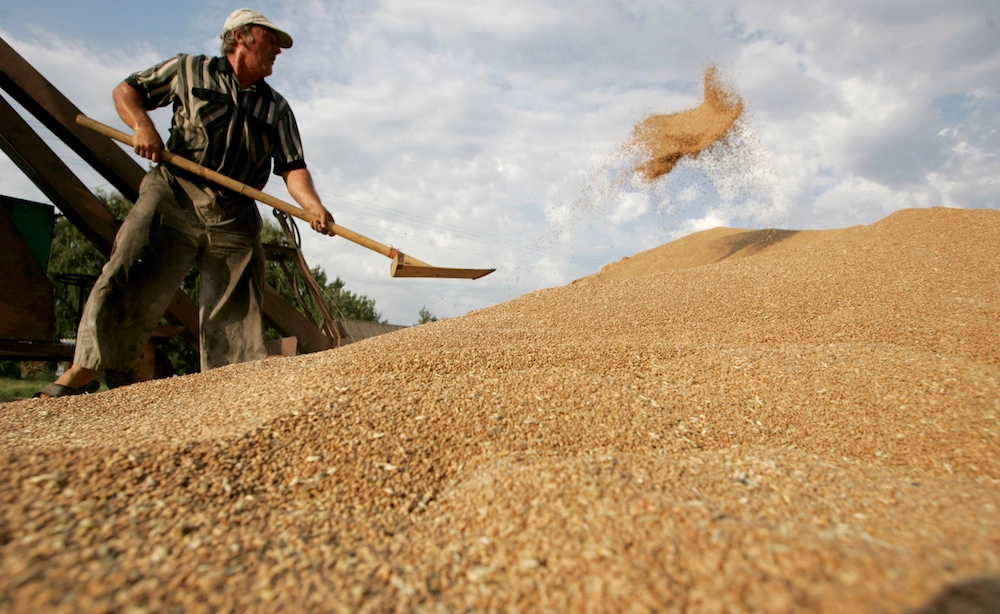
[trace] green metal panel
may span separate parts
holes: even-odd
[[[47,270],[48,263],[55,219],[54,206],[5,196],[0,196],[0,203],[43,270]]]

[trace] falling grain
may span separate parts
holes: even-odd
[[[677,113],[652,115],[636,126],[626,147],[639,149],[645,154],[641,163],[635,170],[649,183],[670,172],[682,157],[694,158],[724,137],[730,130],[743,112],[743,104],[736,92],[722,83],[714,66],[707,69],[704,79],[704,102],[698,107]]]

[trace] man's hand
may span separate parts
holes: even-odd
[[[140,95],[132,86],[125,82],[121,82],[113,92],[113,98],[120,118],[134,130],[133,147],[136,154],[157,163],[160,163],[164,147],[163,142],[158,133],[144,106]]]
[[[306,210],[319,218],[310,222],[310,227],[317,232],[327,235],[334,236],[334,232],[327,227],[334,222],[333,215],[323,206],[315,188],[311,174],[306,167],[281,173],[291,196]]]
[[[161,161],[162,153],[164,149],[164,145],[158,133],[150,121],[148,125],[141,122],[134,132],[133,141],[133,147],[136,154],[157,163]]]
[[[320,206],[319,211],[311,211],[319,217],[311,222],[310,223],[310,227],[317,232],[331,236],[336,234],[328,228],[328,224],[334,223],[334,218],[325,207]]]

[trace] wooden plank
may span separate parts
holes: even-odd
[[[74,359],[75,345],[69,345],[53,343],[33,343],[0,339],[0,360],[26,360],[30,361],[55,360],[61,361]]]
[[[266,285],[264,295],[264,306],[265,316],[275,329],[285,337],[296,337],[298,341],[298,346],[306,353],[321,351],[335,347],[335,343],[310,321],[297,310],[274,289],[270,285]]]
[[[279,339],[273,340],[266,343],[268,357],[291,357],[296,355],[297,349],[297,339],[294,337],[284,337]]]
[[[475,269],[453,268],[430,266],[398,265],[395,260],[391,265],[391,276],[394,278],[438,278],[445,279],[449,278],[458,279],[478,279],[495,271],[495,269]]]

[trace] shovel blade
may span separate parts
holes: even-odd
[[[395,278],[444,278],[467,279],[478,279],[495,271],[495,269],[473,269],[451,268],[431,266],[422,266],[398,264],[394,261],[391,267],[391,276]]]

